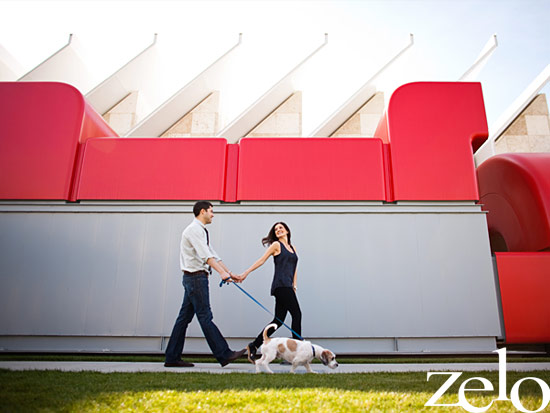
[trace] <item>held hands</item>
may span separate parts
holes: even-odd
[[[231,273],[231,276],[234,281],[234,282],[241,283],[245,279],[247,275],[245,273],[241,274],[235,274]]]
[[[238,275],[233,275],[233,278],[237,280],[239,281],[237,282],[242,282],[247,278],[248,274],[249,273],[243,272],[242,274]]]
[[[223,273],[219,273],[223,283],[224,282],[231,283],[231,282],[240,283],[249,275],[245,273],[239,274],[235,274],[230,271],[224,271]]]
[[[221,279],[227,282],[231,282],[240,283],[245,280],[248,274],[244,273],[240,274],[235,274],[230,271],[229,270],[228,275],[231,277],[228,279],[224,279],[223,275]]]
[[[221,277],[223,281],[228,283],[233,282],[239,283],[243,281],[242,275],[233,274],[231,271],[229,271],[222,274],[221,273]]]

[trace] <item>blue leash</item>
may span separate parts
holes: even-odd
[[[305,340],[303,338],[290,327],[272,313],[264,306],[251,295],[246,291],[239,285],[237,283],[233,282],[233,284],[237,287],[245,294],[257,304],[264,310],[271,315],[278,321],[280,322],[295,335],[301,340]],[[224,283],[225,284],[230,284],[224,280],[221,280],[220,285],[218,286],[222,287]]]

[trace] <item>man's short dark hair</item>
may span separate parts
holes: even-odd
[[[193,208],[193,212],[195,217],[199,216],[202,209],[207,210],[214,206],[208,201],[200,201],[196,202]]]

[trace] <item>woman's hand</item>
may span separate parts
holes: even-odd
[[[234,282],[238,283],[242,282],[242,280],[241,275],[236,274],[232,273],[231,272],[231,277]]]

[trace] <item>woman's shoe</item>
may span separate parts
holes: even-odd
[[[248,353],[248,360],[253,364],[255,364],[256,355],[257,353],[257,349],[253,343],[249,343],[246,348]]]

